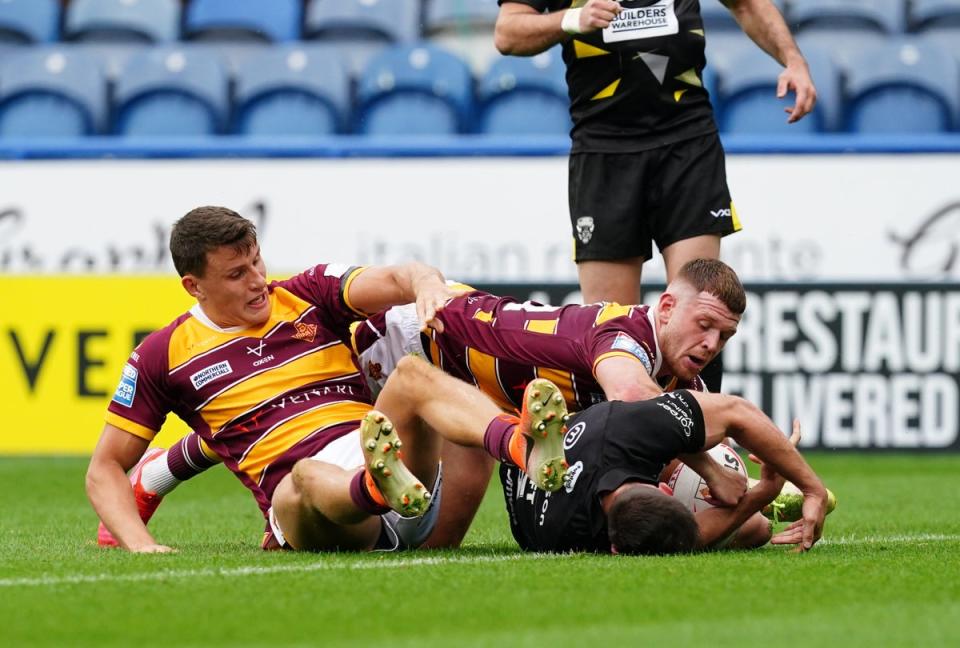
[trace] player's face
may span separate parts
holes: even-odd
[[[208,317],[221,327],[243,326],[249,328],[263,325],[270,318],[271,304],[267,288],[265,265],[260,255],[260,247],[255,244],[246,251],[238,250],[228,246],[223,246],[207,253],[207,266],[203,277],[192,277],[195,284],[195,296]]]
[[[734,314],[715,296],[706,292],[698,292],[681,292],[660,304],[662,326],[657,335],[666,366],[670,374],[682,380],[689,380],[698,375],[709,362],[713,360],[727,342],[736,332],[740,317]]]

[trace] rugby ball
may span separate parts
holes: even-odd
[[[667,485],[672,489],[674,497],[678,499],[693,513],[714,507],[705,499],[709,491],[705,481],[692,469],[681,462],[667,481]],[[747,472],[745,464],[736,451],[724,444],[719,444],[707,451],[710,456],[727,469],[734,470],[747,477]]]

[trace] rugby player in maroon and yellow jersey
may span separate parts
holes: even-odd
[[[399,306],[352,325],[352,343],[371,388],[380,388],[400,358],[409,353],[425,356],[444,371],[476,385],[508,412],[519,408],[524,387],[532,378],[547,377],[559,385],[572,411],[603,400],[641,400],[674,388],[704,389],[698,371],[712,360],[735,331],[745,305],[745,293],[734,271],[720,261],[702,259],[686,264],[653,307],[610,304],[550,307],[472,291],[451,301],[438,318],[445,322],[443,331],[432,331],[429,338],[421,335],[421,324],[414,305]],[[427,545],[456,545],[464,534],[494,466],[487,456],[448,444],[444,448],[447,481],[458,485],[448,494],[437,533]],[[197,436],[190,435],[146,465],[144,486],[139,486],[139,473],[133,474],[147,519],[161,496],[179,483],[215,464],[217,460]],[[685,458],[714,482],[714,497],[734,504],[746,486],[713,462],[695,455]],[[98,538],[103,545],[114,542],[102,527]],[[469,465],[469,474],[460,479],[460,465]],[[457,290],[470,290],[459,284]]]
[[[182,418],[253,494],[266,516],[275,489],[299,460],[325,452],[347,456],[343,468],[356,468],[359,442],[344,441],[371,409],[369,390],[349,346],[350,323],[394,305],[414,302],[422,322],[443,329],[435,314],[454,294],[437,270],[418,263],[392,267],[353,268],[321,264],[285,281],[268,282],[253,224],[227,208],[201,206],[175,223],[169,246],[184,289],[198,301],[194,307],[145,339],[131,355],[107,412],[106,423],[90,463],[86,481],[88,497],[106,528],[120,545],[132,551],[163,552],[170,548],[156,543],[143,522],[126,473],[142,456],[170,412]]]

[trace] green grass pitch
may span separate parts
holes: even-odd
[[[839,497],[839,509],[828,518],[824,541],[806,556],[774,547],[750,552],[647,558],[578,555],[544,556],[520,553],[512,543],[497,485],[493,486],[462,551],[395,554],[302,555],[258,550],[262,522],[250,496],[224,468],[215,469],[167,497],[151,526],[158,540],[179,548],[176,555],[137,556],[94,546],[96,520],[82,493],[85,460],[78,458],[0,458],[0,621],[0,645],[101,646],[589,646],[654,645],[688,646],[960,646],[960,456],[811,454],[810,461]]]

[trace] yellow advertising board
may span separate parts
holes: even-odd
[[[175,276],[121,277],[40,276],[26,277],[0,276],[0,377],[6,417],[0,432],[0,454],[90,454],[102,429],[107,405],[120,379],[122,367],[134,346],[148,333],[166,325],[194,304]],[[175,416],[170,416],[155,443],[166,447],[189,429]]]

